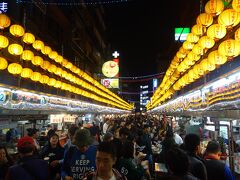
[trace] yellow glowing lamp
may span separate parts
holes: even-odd
[[[206,48],[209,49],[213,47],[215,43],[215,41],[211,38],[210,38],[207,36],[202,36],[199,40],[198,44],[204,49]]]
[[[8,47],[8,52],[13,55],[21,55],[23,51],[23,47],[21,45],[17,44],[10,44]]]
[[[23,36],[23,42],[27,44],[31,44],[34,43],[35,39],[35,36],[33,34],[29,33],[25,33]]]
[[[240,1],[238,0],[233,0],[232,2],[232,6],[233,8],[236,12],[240,12]]]
[[[189,60],[194,61],[198,61],[200,59],[200,55],[199,54],[195,54],[192,50],[191,53],[190,51],[187,57]]]
[[[28,50],[24,50],[21,56],[22,59],[27,61],[31,61],[34,57],[34,53],[32,51]]]
[[[69,69],[73,72],[75,72],[77,68],[77,67],[73,65],[71,69]]]
[[[204,34],[206,30],[206,28],[199,24],[197,24],[193,26],[191,30],[191,34],[192,33],[195,35],[200,36]]]
[[[229,39],[224,41],[219,45],[218,50],[219,54],[220,54],[224,56],[231,57],[235,57],[239,55],[240,53],[240,42],[237,41],[232,39]]]
[[[54,59],[57,63],[61,63],[63,61],[63,57],[60,55],[59,55]]]
[[[0,29],[3,29],[8,27],[9,25],[10,27],[11,22],[10,18],[4,14],[0,14]]]
[[[187,36],[187,41],[192,43],[196,43],[199,39],[199,36],[196,35],[192,33],[189,33]]]
[[[34,56],[33,60],[32,58],[32,63],[37,66],[41,66],[43,64],[43,60],[42,57],[38,56]]]
[[[23,68],[21,73],[21,77],[26,78],[30,78],[32,76],[33,72],[31,69],[27,68]]]
[[[221,65],[227,62],[227,57],[219,54],[220,53],[216,50],[217,51],[211,51],[213,52],[209,53],[208,57],[208,61],[213,64],[220,65]]]
[[[192,52],[197,55],[203,55],[203,49],[199,44],[195,44],[193,47]]]
[[[49,80],[49,77],[46,75],[42,75],[40,79],[40,83],[44,84],[48,84]]]
[[[202,68],[204,72],[208,71],[212,71],[215,70],[216,66],[216,65],[212,63],[206,58],[207,59],[202,60],[200,64],[199,65],[201,66],[201,70]]]
[[[48,55],[50,59],[53,59],[53,61],[56,57],[57,59],[58,53],[55,51],[51,51]]]
[[[231,28],[237,25],[240,21],[240,13],[237,12],[233,9],[226,9],[228,10],[224,10],[219,16],[218,18],[218,22],[221,26],[222,25],[227,28]]]
[[[187,55],[186,54],[182,54],[182,53],[178,51],[176,55],[179,59],[182,58],[183,58]]]
[[[0,35],[0,49],[5,48],[9,45],[9,43],[8,38],[2,35]]]
[[[38,72],[33,72],[30,78],[32,81],[36,81],[34,82],[40,81],[41,77],[41,74]]]
[[[62,73],[61,77],[62,75],[63,79],[64,77],[65,79],[68,73],[67,72],[63,70]]]
[[[181,88],[181,86],[179,82],[178,81],[173,85],[173,89],[176,91],[180,90]]]
[[[224,9],[224,4],[222,0],[210,0],[206,3],[205,8],[205,12],[214,16],[216,16],[220,14]]]
[[[19,37],[23,36],[25,32],[24,28],[20,25],[15,24],[10,26],[10,30],[9,30],[11,34],[17,37]]]
[[[33,48],[39,51],[43,49],[44,47],[44,43],[42,41],[38,40],[36,40],[35,42],[34,40],[33,47]]]
[[[48,61],[43,61],[42,65],[41,63],[41,68],[45,70],[46,70],[50,67],[51,63]]]
[[[71,69],[73,65],[71,62],[68,62],[66,66],[67,69]]]
[[[22,66],[20,64],[14,63],[10,63],[12,64],[9,64],[8,68],[8,72],[15,75],[16,74],[21,74],[22,70]]]
[[[183,62],[185,64],[187,65],[185,66],[189,66],[187,67],[194,65],[195,64],[195,60],[191,59],[190,59],[187,57],[186,57]]]
[[[49,55],[52,51],[51,47],[47,46],[44,46],[41,50],[41,52],[45,55]]]
[[[3,70],[7,68],[8,67],[8,63],[6,59],[2,57],[0,57],[0,70]]]
[[[50,78],[48,84],[50,86],[55,86],[56,82],[56,79],[52,78]]]
[[[213,19],[212,15],[205,13],[201,13],[197,18],[196,23],[203,26],[207,27],[211,25],[213,23]]]
[[[68,60],[64,59],[63,58],[62,64],[61,62],[62,66],[66,67],[67,63],[68,65]]]
[[[194,44],[187,41],[186,40],[183,44],[183,48],[187,50],[191,50],[193,48]]]
[[[222,25],[218,24],[214,24],[210,26],[207,31],[207,36],[213,39],[223,39],[221,38],[225,37],[226,33],[227,32],[225,27]]]
[[[53,64],[51,64],[48,70],[49,72],[54,73],[56,71],[57,67]]]
[[[62,82],[57,80],[54,86],[56,88],[61,88]]]
[[[57,68],[55,74],[61,76],[63,71],[62,68],[58,67]]]

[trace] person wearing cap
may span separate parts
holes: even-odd
[[[96,146],[92,145],[93,139],[88,129],[78,129],[75,134],[73,138],[73,144],[76,146],[71,146],[64,156],[63,164],[61,173],[62,179],[69,180],[78,179],[82,179],[87,172],[94,171],[96,168],[95,160],[96,158]]]
[[[20,155],[20,161],[15,165],[10,167],[6,177],[6,180],[23,180],[21,179],[28,180],[37,180],[35,179],[41,180],[45,180],[49,179],[49,176],[48,163],[43,160],[39,159],[33,155],[33,153],[36,148],[34,144],[34,142],[32,138],[28,136],[26,136],[18,140],[17,147],[18,151]]]

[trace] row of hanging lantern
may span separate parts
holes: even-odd
[[[187,85],[195,81],[207,73],[214,70],[225,63],[229,60],[239,55],[240,53],[240,29],[236,29],[234,39],[228,39],[220,43],[218,50],[211,52],[211,48],[215,45],[215,43],[226,36],[229,32],[233,30],[232,28],[239,24],[240,20],[240,0],[232,0],[232,8],[224,10],[224,5],[222,0],[211,0],[206,3],[205,8],[205,13],[201,13],[196,20],[196,24],[191,29],[191,33],[187,35],[187,39],[182,45],[171,62],[171,63],[164,77],[162,82],[155,92],[151,99],[151,102],[147,104],[147,109],[151,109],[164,102],[168,99],[177,91],[181,89]],[[209,53],[207,58],[204,58],[207,52]],[[212,23],[217,22],[214,24]]]
[[[17,63],[12,63],[8,64],[8,62],[5,58],[1,57],[0,58],[0,70],[4,70],[7,69],[9,73],[13,74],[14,75],[18,75],[22,77],[23,78],[29,79],[32,81],[37,82],[48,85],[48,86],[60,89],[74,93],[94,100],[108,104],[124,109],[130,110],[132,108],[131,107],[121,104],[117,103],[112,100],[108,100],[105,98],[100,97],[92,93],[90,93],[87,91],[81,89],[72,85],[55,79],[47,76],[47,75],[42,74],[39,72],[35,72],[31,69],[29,68],[25,68],[21,65]]]
[[[69,73],[62,68],[50,63],[50,62],[45,60],[40,56],[35,56],[31,50],[23,50],[23,47],[19,44],[15,43],[9,44],[8,38],[0,34],[0,49],[8,47],[8,52],[13,55],[21,55],[21,58],[26,61],[31,61],[33,65],[41,67],[41,68],[61,77],[71,82],[81,86],[100,95],[121,105],[128,108],[133,107],[118,96],[100,84],[100,83],[65,59],[55,51],[52,50],[50,46],[45,46],[43,42],[39,40],[35,40],[35,36],[30,33],[26,33],[23,27],[15,24],[10,26],[11,23],[9,18],[4,14],[0,14],[0,28],[3,29],[9,26],[9,30],[11,34],[17,37],[22,37],[23,42],[27,44],[32,44],[33,48],[45,55],[48,55],[49,58],[62,65],[62,67],[69,69],[72,72],[78,75],[79,77],[76,76],[71,73]],[[33,73],[34,77],[30,79],[40,82],[40,77],[39,73]],[[24,71],[23,76],[25,76],[32,71],[26,70]],[[80,79],[81,78],[92,83],[92,85]],[[18,70],[19,70],[16,65],[16,68],[9,68],[13,70]],[[51,85],[52,84],[56,83],[57,85],[57,81],[52,81]],[[8,72],[15,74],[12,70]],[[16,74],[20,74],[16,71]]]

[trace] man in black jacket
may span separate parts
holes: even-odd
[[[185,146],[185,148],[189,157],[190,165],[190,173],[194,175],[196,177],[202,180],[206,180],[207,178],[207,173],[206,168],[200,157],[196,154],[199,152],[200,148],[200,139],[198,135],[194,134],[187,134],[184,140]]]

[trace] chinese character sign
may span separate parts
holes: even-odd
[[[0,14],[5,13],[7,12],[8,8],[8,3],[2,2],[0,4]]]

